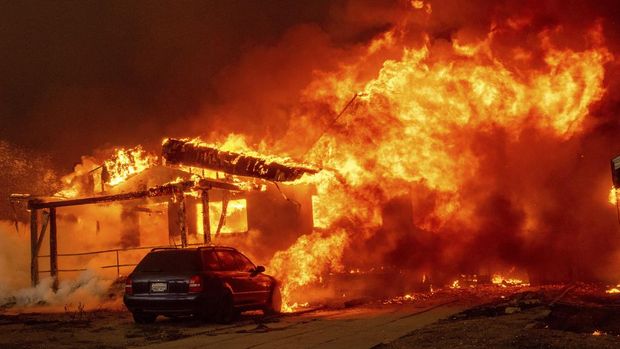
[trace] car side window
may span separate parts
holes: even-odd
[[[250,271],[254,269],[255,267],[253,263],[246,257],[240,253],[236,252],[237,253],[233,253],[235,258],[235,261],[237,265],[237,270],[244,271]]]
[[[214,251],[210,250],[203,250],[202,254],[204,269],[214,271],[221,270],[220,264],[216,255]]]
[[[230,271],[234,271],[238,270],[236,261],[234,257],[230,251],[217,251],[216,254],[219,259],[221,267],[221,270]]]

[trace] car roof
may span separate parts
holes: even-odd
[[[169,247],[153,248],[150,252],[164,251],[173,250],[196,251],[204,249],[225,250],[227,250],[238,251],[238,250],[232,247],[227,246],[213,245],[208,245],[210,246],[188,247],[190,248],[174,247]]]

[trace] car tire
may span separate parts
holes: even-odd
[[[149,324],[154,323],[157,317],[157,314],[151,313],[138,312],[134,312],[132,313],[134,321],[134,322],[138,324]]]
[[[232,294],[227,290],[222,296],[219,301],[216,307],[215,322],[222,324],[228,324],[234,321],[237,313],[234,307]]]
[[[269,299],[269,303],[267,305],[264,309],[265,316],[266,315],[275,315],[281,313],[282,300],[281,293],[280,289],[278,285],[274,285]]]

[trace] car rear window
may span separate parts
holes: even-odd
[[[136,268],[136,271],[141,272],[165,272],[188,271],[200,271],[200,263],[197,251],[179,250],[166,250],[153,252],[146,255]]]

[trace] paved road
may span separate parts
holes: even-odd
[[[188,337],[147,346],[149,348],[182,349],[218,347],[233,348],[272,348],[276,347],[287,348],[368,348],[381,343],[394,340],[414,330],[464,310],[468,307],[449,300],[445,300],[439,304],[422,306],[414,304],[367,306],[346,309],[317,311],[304,314],[284,316],[268,322],[243,323],[235,325],[220,327],[216,326],[192,334]]]

